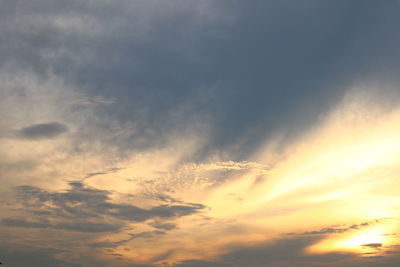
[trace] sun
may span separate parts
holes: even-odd
[[[357,251],[360,250],[364,251],[365,249],[372,248],[378,248],[382,246],[389,241],[384,228],[385,227],[380,226],[376,227],[373,227],[354,234],[343,240],[336,243],[336,246],[345,250],[353,250]]]
[[[365,229],[351,231],[351,232],[338,235],[334,234],[325,239],[320,242],[309,247],[306,251],[313,254],[320,254],[334,252],[347,252],[361,254],[380,254],[387,247],[393,244],[395,240],[392,234],[394,225],[390,223],[385,223],[387,224],[374,225]]]

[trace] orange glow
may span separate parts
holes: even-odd
[[[131,234],[157,230],[152,225],[161,218],[154,218],[150,220],[129,222],[120,233],[97,234],[90,242],[118,241],[126,240],[112,250],[114,254],[119,254],[126,262],[147,263],[173,263],[190,259],[210,260],[229,252],[230,247],[236,245],[248,246],[273,240],[289,233],[299,235],[341,225],[340,230],[318,234],[321,240],[306,249],[306,253],[317,254],[336,252],[348,252],[362,255],[366,253],[378,254],[399,242],[396,235],[400,199],[398,174],[400,170],[400,110],[374,110],[366,103],[359,103],[355,100],[339,105],[333,112],[322,119],[320,124],[288,145],[279,153],[273,150],[274,144],[269,140],[245,161],[232,161],[214,157],[202,163],[189,163],[184,160],[201,147],[204,136],[186,138],[173,136],[168,146],[109,160],[109,155],[114,155],[113,149],[100,146],[76,155],[68,155],[66,148],[69,144],[67,139],[38,143],[29,143],[19,140],[9,140],[2,143],[3,147],[14,146],[7,157],[12,159],[29,152],[43,160],[32,172],[20,178],[8,181],[9,186],[27,183],[48,190],[65,191],[68,177],[84,181],[86,186],[110,192],[110,202],[127,205],[132,203],[139,208],[148,209],[163,202],[156,197],[166,195],[178,203],[199,203],[207,206],[200,212],[177,218],[170,218],[165,222],[177,226],[154,238],[130,238]],[[366,222],[377,222],[357,228],[348,228],[352,225],[360,225]],[[53,173],[66,178],[52,182]],[[99,250],[95,252],[107,258],[106,254]],[[40,236],[39,228],[32,235]],[[13,210],[2,213],[12,215]],[[20,230],[12,228],[18,234]],[[280,140],[279,136],[273,141]]]
[[[321,254],[325,253],[343,251],[364,254],[364,253],[371,254],[379,254],[391,245],[396,244],[396,240],[392,233],[396,230],[395,225],[393,221],[387,221],[382,224],[374,225],[362,230],[355,230],[348,233],[336,235],[332,235],[326,239],[306,249],[308,253],[316,253]]]

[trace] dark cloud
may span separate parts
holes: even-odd
[[[304,267],[331,267],[344,266],[348,267],[377,266],[394,267],[398,265],[399,256],[396,250],[386,256],[377,256],[375,252],[368,256],[367,255],[361,256],[350,253],[337,253],[309,254],[305,252],[305,248],[321,240],[321,237],[315,236],[304,236],[288,238],[284,237],[250,246],[244,246],[240,244],[230,247],[229,252],[219,256],[217,260],[212,261],[192,260],[183,261],[175,266],[180,267],[194,267],[213,266],[240,267],[244,266],[259,267],[283,267],[287,266]],[[379,243],[364,244],[365,247],[379,250],[383,245]]]
[[[354,81],[373,75],[386,77],[398,67],[398,48],[394,45],[399,43],[395,27],[400,21],[395,11],[398,6],[394,1],[381,4],[371,1],[332,2],[324,1],[309,1],[303,4],[294,4],[287,1],[256,1],[251,3],[236,1],[212,2],[212,8],[225,10],[225,16],[234,17],[230,24],[218,20],[208,24],[199,24],[191,18],[192,9],[184,9],[165,17],[140,41],[133,39],[127,30],[121,27],[119,37],[106,40],[90,53],[103,55],[86,64],[91,66],[73,74],[70,78],[79,83],[83,81],[89,83],[93,91],[116,97],[121,100],[118,109],[110,110],[120,121],[134,120],[139,126],[139,131],[131,136],[133,146],[149,146],[163,141],[162,134],[181,127],[186,123],[210,117],[213,128],[209,145],[200,154],[207,154],[218,149],[225,149],[241,143],[234,156],[239,158],[247,155],[275,131],[284,130],[293,135],[316,121],[321,113],[329,109],[345,92]],[[113,54],[107,53],[110,47],[114,47]],[[124,23],[134,22],[129,18],[125,18]],[[375,64],[379,61],[386,64]]]
[[[349,86],[360,80],[371,79],[397,81],[398,74],[400,38],[397,33],[397,26],[400,22],[397,12],[399,2],[393,1],[378,2],[369,0],[337,1],[324,1],[310,0],[300,3],[274,0],[245,2],[237,0],[229,1],[162,1],[150,4],[144,1],[122,1],[109,5],[103,2],[73,1],[68,6],[44,0],[24,4],[20,1],[2,1],[4,18],[1,53],[5,62],[11,61],[20,68],[32,70],[42,78],[48,70],[86,93],[91,98],[112,99],[119,104],[96,109],[97,115],[113,118],[109,121],[93,123],[92,127],[109,128],[111,123],[134,123],[137,127],[124,138],[112,138],[111,142],[125,149],[139,149],[163,144],[170,133],[176,131],[182,132],[187,127],[193,127],[200,132],[204,131],[201,123],[207,121],[211,127],[210,139],[196,157],[200,159],[216,151],[236,147],[232,157],[244,158],[276,131],[285,132],[288,139],[317,121],[321,113],[327,110],[341,98]],[[64,18],[64,28],[50,19],[58,17]],[[19,21],[31,27],[17,27]]]
[[[174,266],[181,267],[206,267],[204,266],[211,267],[231,267],[238,266],[231,263],[217,262],[208,261],[196,260],[186,260],[188,261],[184,261]]]
[[[311,234],[311,235],[296,236],[288,237],[286,236],[252,245],[233,244],[229,247],[228,252],[221,255],[215,261],[191,260],[182,261],[174,266],[181,267],[219,266],[234,267],[248,266],[255,267],[283,267],[287,266],[304,267],[331,267],[344,266],[348,267],[375,266],[379,266],[394,267],[398,265],[399,253],[397,250],[398,246],[396,245],[384,256],[376,254],[385,246],[380,243],[369,243],[361,245],[363,247],[373,249],[377,252],[366,253],[360,256],[360,255],[344,252],[316,254],[312,254],[305,252],[306,248],[322,240],[323,236]],[[367,225],[373,224],[374,222],[358,224],[346,228],[344,232],[353,229],[359,229]]]
[[[229,262],[241,263],[242,265],[251,264],[255,266],[262,263],[276,264],[278,266],[292,262],[293,265],[294,261],[299,266],[306,266],[314,261],[322,261],[326,262],[331,261],[337,261],[341,259],[343,255],[330,254],[332,255],[327,254],[322,256],[314,255],[309,256],[303,253],[303,249],[316,242],[319,238],[306,237],[304,238],[281,239],[256,246],[246,247],[240,247],[234,248],[227,254],[222,257],[225,260]]]
[[[52,223],[48,221],[44,222],[39,220],[40,221],[27,220],[24,218],[6,218],[1,221],[1,225],[15,227],[40,228],[51,228],[88,233],[111,232],[115,232],[122,229],[122,224],[112,224],[102,223],[86,222],[60,223]]]
[[[2,220],[1,219],[1,224],[7,226],[20,227],[39,228],[47,228],[49,225],[49,223],[47,222],[33,221],[29,221],[22,218],[6,218]]]
[[[100,190],[88,187],[81,182],[70,182],[71,189],[69,189],[64,192],[50,192],[36,187],[28,186],[19,186],[16,188],[17,194],[17,199],[24,207],[24,212],[28,213],[30,217],[35,218],[35,220],[22,218],[6,218],[2,220],[2,224],[8,226],[38,228],[50,228],[84,232],[115,232],[121,230],[123,226],[126,222],[143,222],[152,219],[172,219],[197,213],[204,209],[204,205],[191,203],[171,204],[158,205],[148,209],[144,209],[130,204],[117,204],[110,202],[110,192],[105,190]],[[166,224],[160,223],[160,227],[166,229],[173,229],[173,224]],[[160,234],[165,232],[157,231],[142,233],[144,234]]]
[[[218,260],[212,261],[191,260],[180,263],[175,266],[179,267],[221,266],[232,267],[250,266],[255,267],[275,267],[294,266],[298,267],[315,266],[348,266],[346,265],[342,265],[343,262],[356,257],[350,254],[338,254],[334,253],[321,255],[308,255],[303,252],[304,248],[319,240],[315,237],[300,237],[298,238],[294,238],[274,240],[256,245],[250,246],[246,246],[240,245],[231,247],[229,252],[220,256]]]
[[[138,233],[134,233],[130,234],[130,238],[118,241],[110,242],[112,241],[105,241],[89,244],[90,247],[95,248],[115,248],[124,244],[134,239],[139,238],[150,239],[158,237],[156,236],[164,235],[167,233],[163,231],[154,230],[156,231],[149,231]]]
[[[93,243],[89,244],[90,247],[95,248],[115,248],[124,244],[132,240],[134,238],[132,237],[130,238],[118,241],[113,242],[109,241],[105,241]]]
[[[48,267],[61,266],[65,266],[78,267],[82,265],[71,262],[64,260],[59,259],[57,256],[65,252],[65,250],[56,249],[52,248],[40,248],[32,247],[22,244],[14,245],[16,244],[6,244],[2,242],[0,246],[0,260],[3,264],[3,266],[18,267],[35,266]]]
[[[18,267],[36,266],[45,267],[54,267],[69,266],[73,267],[92,266],[106,267],[110,266],[123,267],[154,267],[154,265],[148,264],[130,264],[123,261],[108,259],[99,259],[91,257],[84,257],[86,256],[79,257],[73,256],[69,259],[67,255],[70,251],[65,249],[43,248],[39,248],[22,244],[2,243],[0,246],[0,260],[3,266]]]
[[[132,238],[153,238],[160,235],[164,235],[165,233],[164,231],[154,230],[156,231],[151,231],[143,232],[135,234],[131,234]]]
[[[380,243],[369,243],[367,244],[362,244],[363,247],[376,248],[381,248],[383,245]]]
[[[91,173],[86,174],[85,178],[88,178],[99,175],[103,175],[115,172],[121,170],[121,168],[110,168],[104,171]]]
[[[93,172],[95,173],[90,173],[85,176],[85,178],[89,178],[94,176],[107,174],[107,172]]]
[[[337,233],[343,233],[348,231],[360,229],[371,225],[379,222],[379,220],[373,220],[375,221],[366,222],[359,224],[355,224],[345,227],[331,227],[323,228],[319,230],[312,231],[308,231],[301,233],[288,233],[288,235],[321,235]]]
[[[320,238],[314,236],[310,237],[283,238],[261,243],[257,245],[247,246],[240,245],[231,247],[229,252],[220,256],[218,260],[212,261],[190,260],[181,262],[175,266],[180,267],[194,267],[213,266],[240,267],[244,266],[259,267],[283,267],[287,266],[304,267],[330,267],[343,266],[350,267],[373,266],[388,266],[392,267],[396,266],[394,258],[376,257],[360,257],[355,254],[347,253],[308,254],[304,252],[305,248],[317,242]]]
[[[178,228],[176,224],[172,223],[152,222],[154,223],[150,223],[150,225],[158,229],[164,230],[168,231],[173,230]]]
[[[54,138],[68,131],[68,127],[66,125],[56,122],[52,122],[50,123],[46,123],[31,125],[32,126],[25,127],[17,131],[18,135],[24,138],[31,139],[49,139]]]
[[[116,232],[121,229],[122,225],[120,224],[95,223],[91,222],[73,222],[75,223],[71,223],[57,224],[53,226],[52,227],[56,229],[60,229],[74,231],[90,233],[103,232]]]

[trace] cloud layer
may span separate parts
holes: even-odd
[[[156,266],[397,266],[399,252],[398,181],[400,146],[399,75],[400,49],[398,1],[379,2],[370,0],[334,1],[309,0],[300,2],[286,1],[195,0],[71,1],[64,3],[47,0],[5,0],[0,3],[0,179],[2,185],[0,192],[0,260],[7,266]]]

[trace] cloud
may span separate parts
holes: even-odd
[[[124,244],[134,239],[139,238],[148,239],[152,239],[157,237],[161,235],[165,235],[166,233],[167,232],[156,230],[154,231],[149,231],[137,233],[132,233],[130,234],[130,238],[112,242],[110,241],[103,241],[89,244],[90,247],[97,248],[115,248]]]
[[[295,238],[284,238],[254,245],[248,246],[244,246],[240,245],[231,249],[230,252],[222,255],[216,261],[196,260],[189,260],[183,261],[175,265],[177,267],[201,267],[205,266],[216,267],[222,266],[227,267],[239,267],[243,266],[262,267],[290,266],[303,267],[313,266],[318,267],[322,266],[326,267],[349,266],[349,267],[376,266],[394,267],[398,265],[399,256],[395,251],[391,257],[362,257],[349,253],[331,253],[316,255],[308,254],[304,252],[304,248],[318,240],[318,238],[312,237],[297,237]],[[377,243],[367,244],[365,246],[377,249],[381,248],[381,244]]]
[[[199,260],[186,260],[188,261],[184,261],[174,266],[179,267],[206,267],[204,266],[211,267],[229,267],[238,266],[231,263],[220,262],[216,262]]]
[[[60,249],[48,248],[39,248],[32,246],[21,244],[4,244],[4,243],[0,245],[0,260],[4,266],[20,267],[31,266],[40,266],[44,267],[65,266],[77,267],[82,266],[67,260],[59,259],[58,255],[65,253],[65,250]]]
[[[168,231],[172,230],[177,229],[177,225],[172,223],[153,222],[153,223],[149,224],[152,226],[158,229],[159,229],[163,230]]]
[[[173,219],[194,214],[206,209],[204,205],[191,203],[171,204],[164,204],[145,209],[129,204],[120,204],[112,203],[109,196],[111,192],[88,187],[81,182],[69,182],[71,188],[63,192],[49,192],[36,187],[28,186],[19,186],[16,188],[18,201],[22,204],[27,215],[36,219],[35,221],[22,218],[4,218],[1,224],[12,227],[49,228],[83,232],[115,232],[121,230],[125,222],[143,222],[152,219]],[[174,224],[161,224],[161,228],[168,229],[172,229]],[[104,222],[104,216],[115,223]],[[162,233],[159,231],[145,233]]]
[[[45,222],[33,221],[28,221],[21,218],[6,218],[1,220],[1,224],[7,226],[20,227],[39,228],[45,228],[49,227],[49,224]]]
[[[381,248],[383,245],[380,243],[371,243],[367,244],[365,244],[361,245],[364,247],[375,248]]]
[[[255,266],[265,264],[289,266],[335,265],[334,258],[343,266],[352,266],[346,257],[360,262],[364,260],[348,254],[305,255],[301,249],[318,240],[332,236],[340,238],[369,229],[374,224],[362,225],[357,222],[393,215],[397,202],[398,144],[398,119],[386,120],[387,113],[380,113],[380,120],[368,119],[357,133],[357,123],[343,123],[348,115],[369,118],[364,110],[336,108],[354,84],[358,85],[361,97],[375,90],[370,103],[360,105],[372,112],[376,103],[398,107],[400,47],[398,1],[379,2],[370,0],[328,1],[309,0],[299,3],[278,0],[245,2],[238,0],[110,1],[72,0],[67,3],[49,0],[15,1],[0,2],[0,139],[1,225],[4,244],[33,244],[38,247],[70,248],[68,262],[58,251],[42,252],[32,247],[43,261],[37,261],[33,254],[23,254],[38,266],[76,264],[92,266],[123,266],[180,261],[182,266]],[[385,241],[365,241],[359,249],[367,252],[382,243],[382,256],[392,238],[385,235]],[[333,109],[338,112],[334,122],[325,116]],[[396,232],[392,228],[384,226],[381,235]],[[370,258],[371,262],[383,263],[382,259]]]
[[[229,252],[221,255],[215,261],[195,260],[188,260],[177,264],[174,266],[181,267],[220,266],[232,267],[249,266],[258,267],[271,266],[294,266],[298,267],[315,266],[344,266],[356,258],[354,255],[345,253],[334,253],[322,255],[309,255],[304,253],[305,248],[315,242],[319,238],[311,237],[299,237],[297,238],[282,238],[260,243],[254,245],[244,246],[240,244],[230,247]]]
[[[55,138],[59,136],[64,133],[68,132],[68,128],[66,125],[56,122],[49,122],[51,123],[46,123],[36,124],[29,126],[23,128],[17,131],[17,134],[23,138],[34,140],[39,139],[50,139]]]
[[[77,99],[72,102],[71,103],[71,104],[79,106],[91,106],[106,105],[110,105],[115,103],[115,99],[106,99],[103,97],[99,96],[91,97],[93,98],[83,96],[82,97]]]
[[[160,235],[164,235],[165,233],[164,231],[154,230],[156,231],[151,231],[143,232],[135,234],[131,234],[131,237],[134,238],[155,238],[155,237]]]
[[[0,221],[2,225],[12,227],[38,228],[47,228],[60,229],[64,230],[81,232],[88,233],[114,232],[121,230],[123,224],[112,224],[102,223],[84,222],[62,223],[57,223],[43,222],[43,220],[33,221],[32,220],[28,221],[23,218],[6,218]]]
[[[131,238],[123,240],[113,242],[107,241],[98,242],[90,244],[89,245],[90,247],[95,248],[115,248],[126,243],[127,242],[128,242],[133,239]]]
[[[110,168],[106,170],[101,172],[95,172],[86,174],[85,178],[88,178],[99,175],[103,175],[119,171],[120,170],[122,169],[120,168]]]
[[[4,3],[4,19],[15,23],[4,23],[4,55],[17,66],[40,78],[50,71],[80,94],[73,102],[83,105],[99,106],[95,113],[110,119],[102,121],[101,128],[110,128],[110,124],[135,125],[135,132],[128,131],[128,140],[116,142],[123,150],[161,145],[171,131],[181,132],[185,128],[194,127],[199,132],[211,128],[206,145],[193,157],[203,159],[220,150],[229,151],[230,159],[240,160],[255,151],[266,138],[284,130],[289,140],[317,121],[319,115],[330,109],[354,81],[366,78],[371,74],[391,76],[384,81],[393,80],[396,75],[389,75],[399,62],[395,57],[399,40],[393,27],[398,21],[395,2],[380,6],[372,1],[322,4],[312,0],[293,9],[290,5],[274,1],[244,4],[239,1],[198,1],[194,3],[182,1],[149,3],[142,1],[124,1],[109,5],[104,1],[94,3],[90,1],[78,2],[74,0],[70,7],[43,0],[25,5]],[[368,14],[372,12],[378,14],[372,20]],[[118,105],[100,105],[114,101]],[[12,10],[18,10],[18,19]],[[76,25],[91,25],[85,28]],[[299,32],[308,32],[305,37]],[[387,64],[373,64],[378,61]],[[226,49],[227,44],[235,44]],[[39,47],[36,38],[41,40]]]
[[[373,220],[375,221],[360,223],[362,224],[354,224],[347,227],[337,228],[339,227],[329,227],[314,231],[308,231],[301,233],[288,233],[288,235],[322,235],[336,233],[342,233],[354,230],[357,230],[370,226],[379,222],[379,220]]]
[[[116,232],[120,230],[122,226],[121,224],[117,224],[97,223],[87,222],[83,222],[81,223],[73,223],[57,224],[53,226],[49,226],[56,229],[60,229],[74,231],[90,233],[103,232]]]

